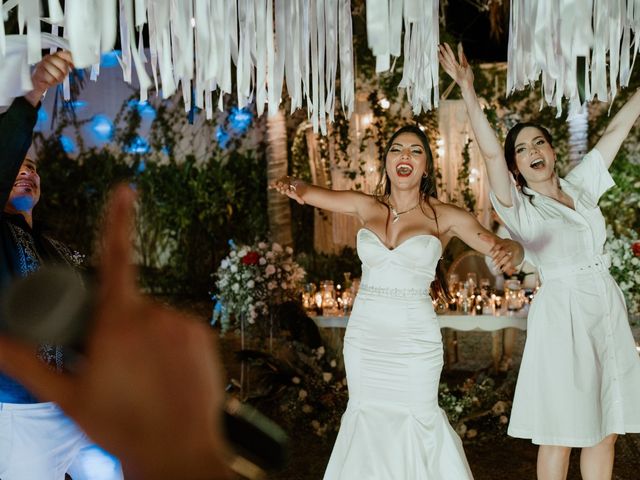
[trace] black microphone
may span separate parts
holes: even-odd
[[[65,347],[65,356],[73,372],[73,362],[83,355],[86,340],[91,329],[96,297],[96,284],[91,276],[83,275],[69,267],[55,265],[41,268],[32,275],[14,280],[0,299],[0,325],[9,335],[34,344],[51,344]],[[224,425],[226,438],[237,456],[229,462],[232,469],[250,479],[264,478],[264,470],[281,469],[288,461],[290,450],[289,439],[281,427],[252,407],[228,396],[224,408]]]

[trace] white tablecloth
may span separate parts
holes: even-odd
[[[501,311],[496,315],[466,315],[457,313],[438,315],[438,318],[441,328],[451,328],[455,330],[464,331],[478,330],[483,331],[494,331],[506,328],[517,328],[521,330],[526,330],[527,326],[527,321],[528,307],[516,312]],[[346,328],[350,316],[346,315],[344,316],[316,316],[312,318],[320,328]]]

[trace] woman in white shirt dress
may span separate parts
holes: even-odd
[[[445,70],[461,88],[472,126],[484,159],[492,191],[491,201],[513,238],[525,247],[526,259],[538,267],[542,285],[529,311],[527,339],[517,384],[508,434],[515,437],[530,438],[539,448],[537,465],[538,479],[565,479],[568,471],[570,449],[574,447],[582,447],[580,463],[583,479],[611,479],[616,435],[640,431],[640,361],[630,329],[622,293],[609,273],[610,259],[602,252],[606,236],[605,222],[597,203],[603,193],[615,184],[607,170],[640,113],[640,93],[636,92],[611,121],[598,143],[564,179],[558,177],[554,169],[556,157],[549,132],[539,125],[518,123],[506,136],[504,152],[479,103],[473,87],[473,75],[460,45],[458,49],[458,61],[448,44],[440,47],[440,61]]]

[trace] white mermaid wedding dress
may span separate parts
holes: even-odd
[[[344,338],[344,356],[349,392],[349,400],[324,478],[330,480],[456,480],[472,478],[459,437],[451,427],[445,414],[438,406],[438,386],[443,363],[443,351],[440,328],[428,292],[442,248],[438,238],[430,235],[419,235],[410,238],[393,250],[388,249],[372,231],[364,228],[358,232],[357,246],[363,269],[361,284]]]

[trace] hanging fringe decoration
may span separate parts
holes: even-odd
[[[92,67],[91,78],[95,80],[99,73],[100,54],[112,49],[119,34],[121,49],[120,62],[125,82],[132,83],[134,70],[140,86],[140,99],[146,101],[149,88],[161,91],[163,98],[171,97],[180,87],[187,112],[193,105],[204,110],[208,119],[213,117],[213,94],[218,93],[218,109],[223,110],[224,96],[232,93],[232,69],[235,64],[236,92],[240,108],[255,100],[258,113],[263,113],[266,103],[270,116],[278,111],[285,82],[293,110],[306,106],[315,131],[327,132],[327,119],[333,122],[338,69],[341,105],[348,118],[354,107],[354,78],[351,0],[66,0],[62,10],[59,0],[48,0],[49,19],[41,19],[40,0],[6,0],[2,6],[3,17],[16,6],[21,32],[26,29],[26,40],[8,42],[13,36],[5,37],[4,25],[0,22],[0,72],[8,61],[7,49],[15,62],[17,45],[23,45],[29,65],[40,61],[43,46],[40,20],[64,27],[64,35],[77,68]],[[145,25],[149,33],[148,59],[145,54],[142,32]]]
[[[391,57],[399,57],[402,53],[404,58],[403,75],[399,87],[406,89],[407,96],[415,114],[437,107],[439,98],[438,81],[439,67],[437,49],[439,42],[439,0],[367,0],[366,7],[367,33],[369,46],[376,58],[376,72],[388,71],[391,67]],[[404,23],[404,46],[401,52],[401,36]]]
[[[544,102],[550,105],[555,105],[559,116],[562,111],[562,97],[569,99],[570,114],[580,110],[585,101],[590,101],[597,97],[601,101],[613,101],[619,87],[627,87],[640,42],[640,0],[512,0],[511,7],[509,33],[507,86],[508,94],[532,84],[540,78]]]

